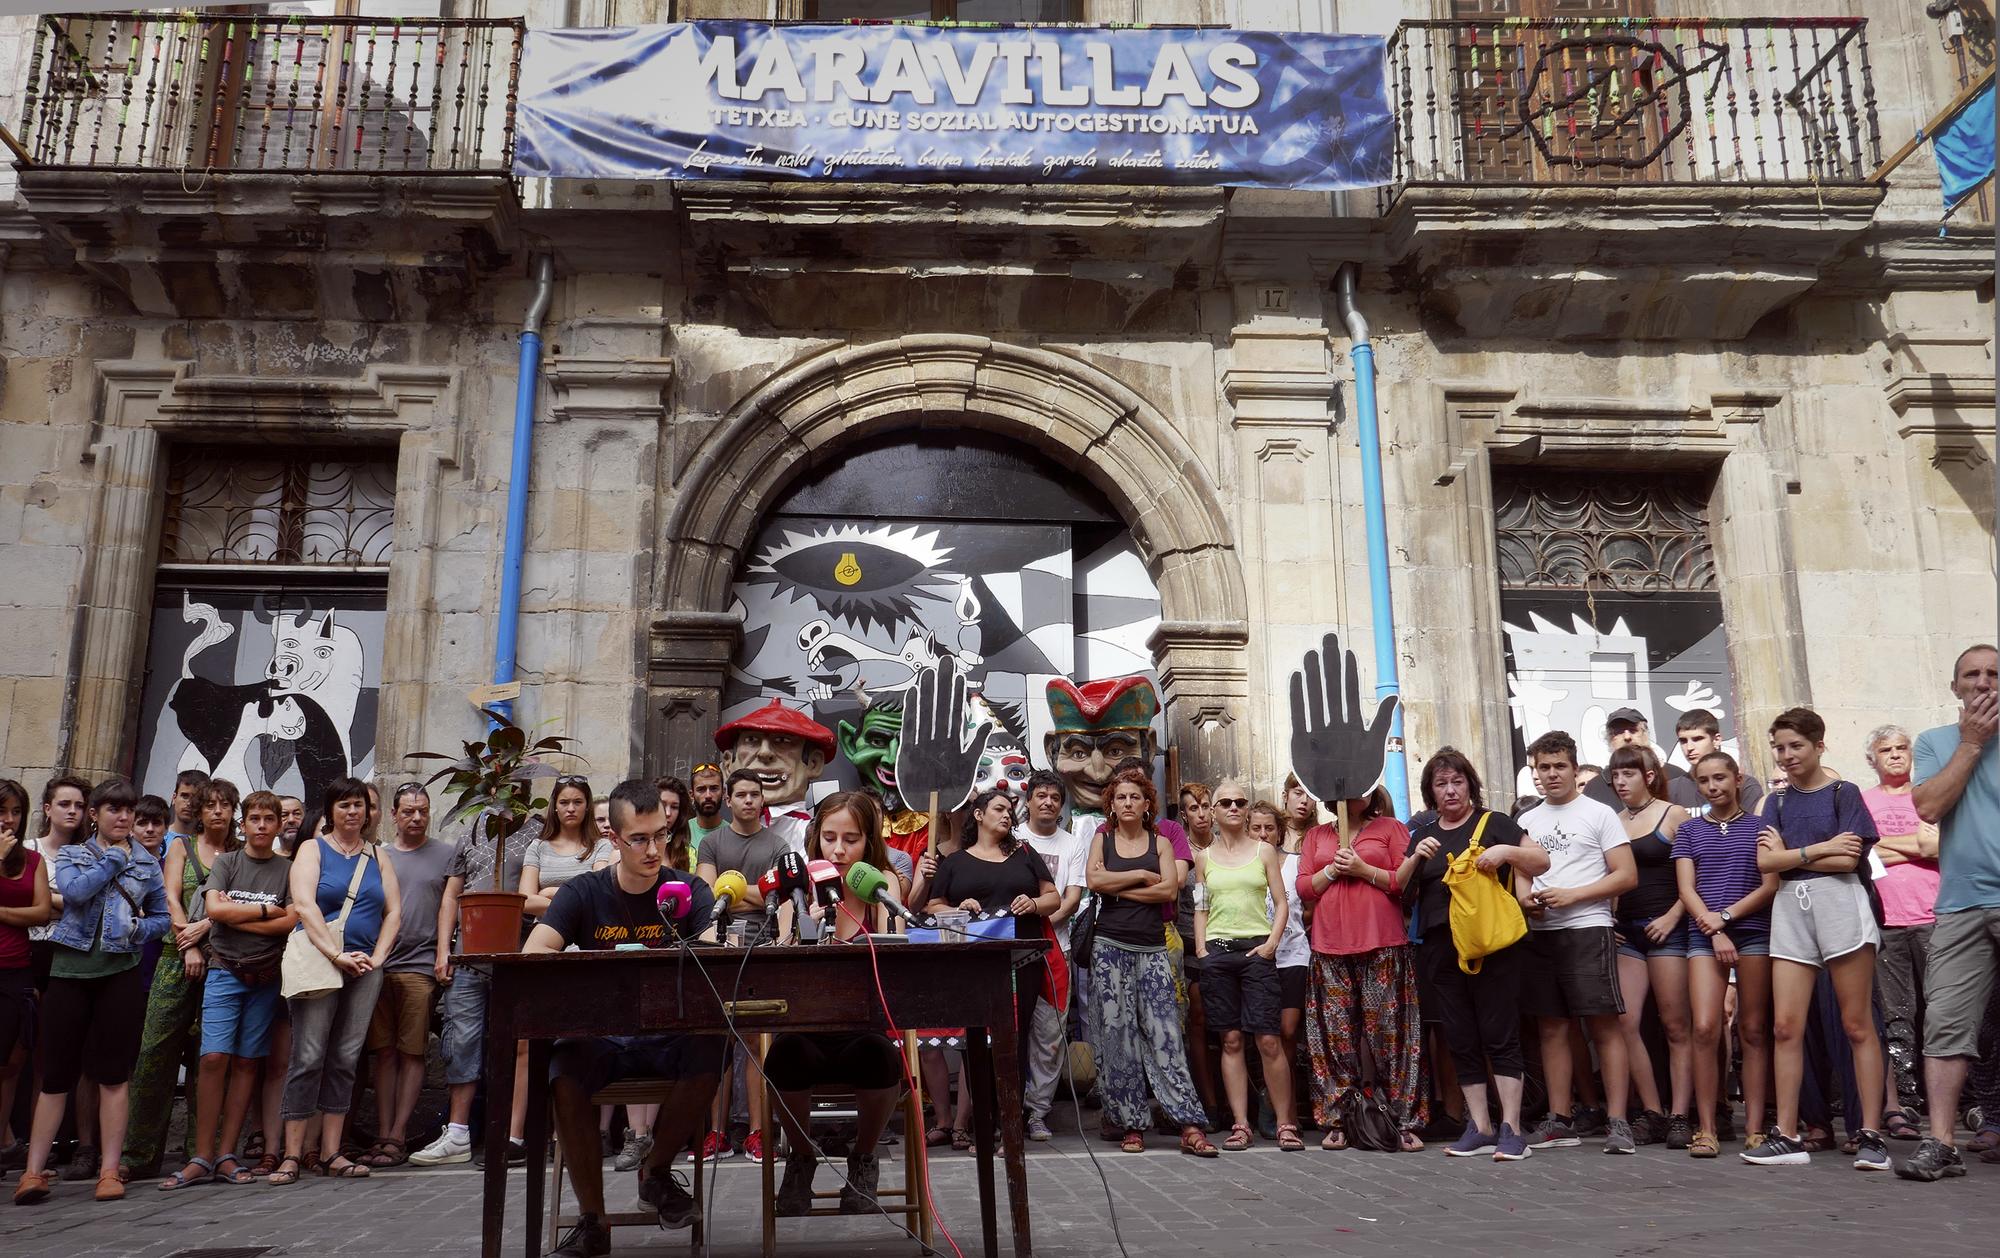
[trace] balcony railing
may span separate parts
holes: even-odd
[[[1750,19],[1516,20],[1409,22],[1389,40],[1389,87],[1396,118],[1395,179],[1380,195],[1384,207],[1408,185],[1860,185],[1881,160],[1880,136],[1863,19]]]
[[[18,157],[31,166],[117,170],[344,172],[390,175],[503,174],[510,168],[523,22],[516,20],[415,20],[168,13],[51,15],[36,26]]]

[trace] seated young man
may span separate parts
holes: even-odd
[[[609,1227],[602,1222],[604,1196],[597,1110],[589,1099],[607,1084],[628,1077],[657,1077],[676,1081],[656,1120],[654,1145],[640,1169],[640,1199],[656,1209],[663,1228],[688,1228],[699,1216],[699,1205],[669,1165],[699,1131],[717,1086],[724,1042],[720,1037],[668,1033],[557,1040],[549,1066],[554,1126],[566,1147],[583,1153],[567,1162],[580,1220],[550,1258],[591,1258],[610,1253]],[[651,782],[633,779],[620,783],[609,796],[609,822],[619,855],[617,864],[577,876],[559,890],[525,945],[526,952],[560,952],[572,943],[582,950],[611,950],[629,944],[658,949],[674,946],[656,903],[658,888],[670,880],[690,885],[692,910],[671,929],[681,938],[693,938],[708,926],[714,897],[704,882],[667,867],[664,858],[672,833],[661,807],[659,791]]]

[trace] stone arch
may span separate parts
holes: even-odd
[[[1163,620],[1150,643],[1161,677],[1169,734],[1181,747],[1186,774],[1233,760],[1232,719],[1247,694],[1247,599],[1243,571],[1227,513],[1193,449],[1156,408],[1100,369],[1058,352],[964,335],[930,333],[842,348],[811,357],[771,377],[730,411],[684,474],[657,536],[657,607],[649,651],[649,763],[677,766],[703,757],[738,625],[725,611],[737,571],[766,510],[799,475],[854,440],[927,425],[974,425],[1027,443],[1089,480],[1122,515],[1161,593]]]

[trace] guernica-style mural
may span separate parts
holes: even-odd
[[[263,789],[301,796],[311,807],[329,782],[345,775],[372,774],[385,606],[381,592],[305,595],[186,589],[164,590],[153,615],[135,775],[143,791],[169,796],[177,773],[190,767],[230,780],[244,792]]]
[[[1072,529],[1062,523],[947,520],[885,522],[849,518],[788,516],[774,518],[762,530],[733,592],[745,628],[724,695],[722,721],[732,720],[774,699],[807,712],[861,755],[843,754],[815,785],[814,795],[860,786],[884,795],[892,814],[905,804],[894,792],[892,739],[902,700],[919,670],[952,656],[977,690],[969,718],[997,723],[978,777],[982,786],[1008,784],[1018,791],[1033,768],[1044,767],[1043,736],[1053,727],[1046,692],[1050,678],[1080,681],[1151,672],[1146,640],[1159,622],[1159,595],[1137,554],[1123,537],[1078,556]]]
[[[1576,736],[1581,763],[1603,765],[1610,755],[1604,727],[1608,713],[1629,706],[1646,715],[1654,744],[1672,764],[1687,768],[1674,742],[1674,724],[1685,711],[1702,708],[1719,717],[1725,749],[1739,754],[1734,697],[1719,599],[1702,595],[1633,595],[1511,591],[1503,594],[1502,606],[1507,648],[1509,700],[1516,738],[1517,794],[1535,794],[1524,760],[1525,746],[1550,729],[1564,730]]]

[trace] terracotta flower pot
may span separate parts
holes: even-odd
[[[522,924],[525,914],[525,895],[510,891],[462,892],[459,899],[461,948],[464,953],[511,953],[520,950]]]

